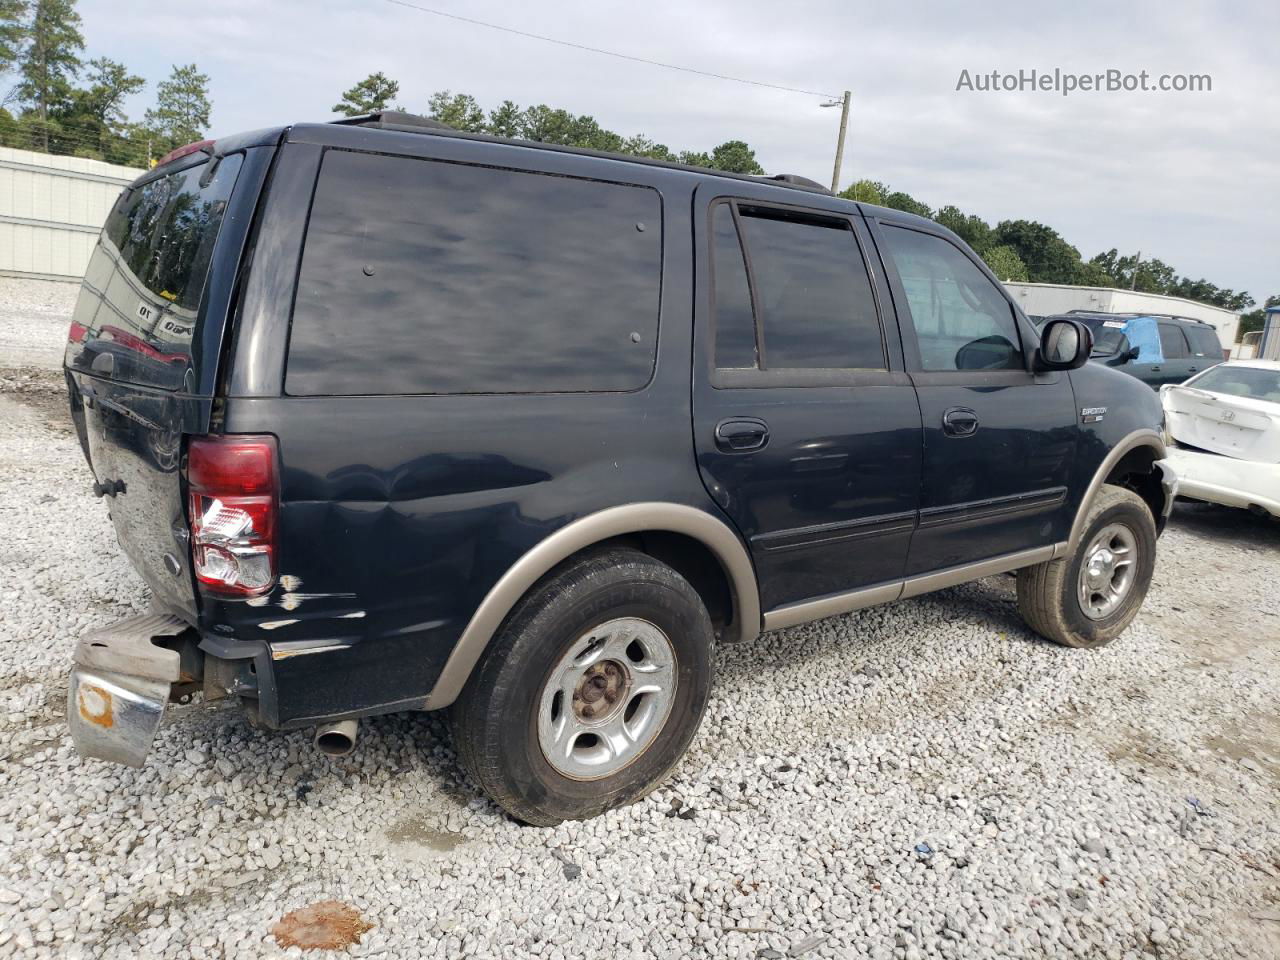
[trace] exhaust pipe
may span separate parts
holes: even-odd
[[[314,745],[323,754],[333,757],[346,756],[354,750],[358,731],[358,720],[349,719],[320,725],[315,728]]]

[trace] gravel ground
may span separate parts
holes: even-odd
[[[430,714],[367,721],[356,753],[336,762],[317,755],[305,735],[255,732],[234,709],[173,709],[143,771],[79,760],[64,730],[65,669],[77,634],[144,608],[146,592],[121,555],[55,395],[42,392],[51,375],[0,378],[0,957],[300,957],[277,945],[271,929],[288,912],[334,899],[348,906],[349,955],[395,957],[938,957],[1277,958],[1280,944],[1280,528],[1239,512],[1181,505],[1162,544],[1155,585],[1141,616],[1121,640],[1100,652],[1065,651],[1033,637],[1018,621],[1007,576],[775,634],[718,653],[719,680],[701,733],[672,780],[644,801],[594,820],[542,831],[510,823],[460,774],[442,722]]]
[[[73,283],[0,277],[0,367],[8,368],[30,366],[56,371],[61,363],[71,314],[79,291],[79,283]]]

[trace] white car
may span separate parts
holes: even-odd
[[[1280,362],[1267,360],[1225,361],[1178,385],[1162,385],[1160,392],[1166,417],[1168,460],[1179,478],[1179,495],[1280,517]]]

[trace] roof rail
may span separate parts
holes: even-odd
[[[336,124],[354,126],[395,129],[399,128],[453,130],[451,126],[438,120],[416,114],[393,110],[381,110],[362,115],[337,119],[329,122]]]
[[[413,133],[436,133],[464,139],[504,144],[628,162],[649,166],[656,166],[749,181],[766,182],[810,192],[833,195],[829,189],[812,179],[793,174],[757,175],[735,173],[690,165],[673,161],[572,146],[502,137],[458,129],[440,121],[420,115],[394,110],[382,110],[361,115],[330,120],[330,124]]]
[[[809,178],[794,174],[763,175],[759,179],[767,180],[786,184],[815,192],[819,192],[829,195],[833,195],[831,190],[819,183]]]

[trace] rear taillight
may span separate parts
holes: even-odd
[[[193,566],[199,584],[208,593],[243,597],[263,594],[272,588],[276,578],[275,533],[278,502],[276,439],[271,436],[226,435],[193,438],[189,443],[187,460],[188,504]]]

